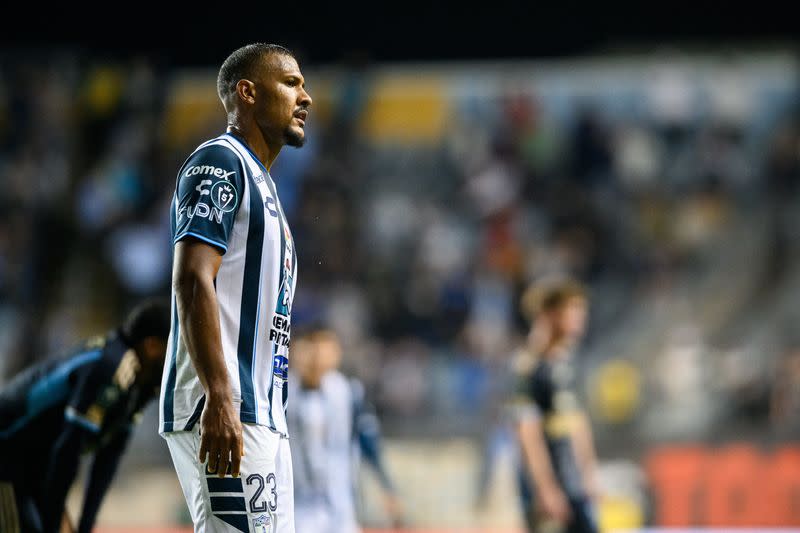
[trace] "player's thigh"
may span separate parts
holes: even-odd
[[[209,525],[210,514],[207,493],[207,483],[205,473],[205,466],[198,461],[199,450],[199,427],[189,431],[183,431],[168,433],[165,437],[188,508],[194,525],[196,533],[203,533],[217,530]]]
[[[195,529],[195,533],[262,532],[264,527],[274,522],[269,512],[259,513],[263,504],[268,511],[268,504],[261,501],[271,479],[268,473],[273,471],[274,458],[277,448],[277,438],[252,430],[253,426],[244,425],[243,436],[245,443],[245,455],[242,459],[240,477],[234,478],[230,475],[221,478],[215,473],[208,472],[207,461],[201,464],[198,459],[201,438],[198,426],[190,431],[169,433],[166,438]]]
[[[201,438],[198,426],[192,430],[168,433],[166,439],[186,502],[191,515],[195,533],[217,533],[240,532],[248,533],[251,529],[251,521],[247,511],[247,494],[243,477],[234,478],[229,475],[221,479],[216,473],[208,473],[207,462],[201,463],[198,459]]]
[[[242,460],[241,475],[245,486],[246,508],[255,533],[295,533],[293,485],[291,463],[287,439],[281,437],[263,426],[244,425],[244,435],[245,455]]]
[[[170,433],[166,438],[186,501],[197,533],[255,532],[260,533],[294,533],[292,470],[287,441],[263,426],[244,424],[243,431],[245,454],[242,458],[239,478],[228,475],[220,479],[217,474],[207,472],[206,464],[199,464],[198,457],[200,441],[199,427],[192,431]]]

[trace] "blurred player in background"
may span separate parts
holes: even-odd
[[[286,422],[288,353],[291,311],[297,276],[295,245],[269,169],[284,145],[300,147],[305,143],[304,125],[312,102],[296,59],[289,50],[275,44],[247,44],[229,55],[218,72],[217,89],[227,116],[227,132],[198,146],[179,170],[172,207],[173,267],[173,316],[167,363],[164,368],[159,431],[165,437],[197,532],[269,530],[273,533],[294,533],[292,470]]]
[[[526,522],[530,532],[561,531],[568,533],[594,533],[598,531],[592,501],[596,495],[596,458],[590,424],[578,401],[574,382],[575,374],[573,352],[585,330],[588,307],[587,294],[582,286],[570,279],[532,285],[523,296],[522,303],[524,313],[533,320],[525,349],[521,350],[513,363],[517,381],[513,404],[514,422],[520,450],[520,491]]]
[[[0,453],[4,459],[0,464],[0,532],[37,532],[74,531],[65,512],[65,499],[77,473],[82,452],[94,452],[94,459],[85,492],[84,501],[77,531],[87,533],[91,530],[103,498],[111,482],[132,431],[133,422],[148,403],[158,395],[170,324],[169,305],[151,300],[136,307],[127,317],[121,327],[106,335],[90,339],[67,356],[47,360],[19,374],[0,391]]]
[[[384,492],[384,502],[387,513],[396,527],[401,521],[401,508],[381,457],[379,423],[375,414],[366,401],[363,385],[355,379],[346,377],[337,370],[341,360],[341,346],[335,332],[317,328],[292,343],[292,369],[289,376],[289,384],[292,397],[288,412],[288,419],[293,441],[295,483],[296,533],[354,533],[360,531],[356,518],[355,497],[359,455],[363,456],[375,471]]]

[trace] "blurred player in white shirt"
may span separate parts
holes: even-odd
[[[316,329],[292,343],[291,352],[293,358],[288,381],[291,400],[288,407],[288,424],[291,435],[294,467],[295,525],[297,533],[354,533],[360,531],[356,517],[355,496],[359,457],[363,457],[373,468],[384,490],[386,511],[395,524],[399,521],[400,507],[381,457],[379,424],[376,415],[365,400],[363,385],[355,379],[346,377],[337,370],[341,359],[341,346],[335,332],[323,329]]]

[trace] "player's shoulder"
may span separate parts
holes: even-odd
[[[541,367],[542,359],[526,347],[520,347],[511,355],[510,362],[511,373],[517,378],[522,378],[529,377]]]
[[[355,396],[364,396],[366,389],[364,383],[358,378],[351,376],[345,377],[351,390]]]
[[[69,358],[70,362],[79,372],[91,374],[93,379],[102,382],[108,381],[115,373],[129,348],[117,331],[111,331],[103,335],[94,336],[84,341],[80,349],[74,352]]]
[[[190,157],[195,156],[198,154],[212,154],[216,153],[221,154],[229,154],[234,157],[236,157],[240,154],[235,145],[225,133],[216,137],[207,140],[197,145],[190,155]]]
[[[363,382],[359,379],[353,376],[343,376],[347,383],[348,389],[353,402],[357,404],[363,404],[366,400],[366,388]]]
[[[323,382],[324,386],[329,390],[337,393],[346,394],[352,394],[351,381],[343,374],[337,370],[333,370],[324,375]]]
[[[240,154],[224,135],[209,140],[199,145],[188,157],[180,169],[180,178],[198,177],[222,179],[228,181],[233,181],[237,179],[241,179],[244,168]]]
[[[347,377],[338,370],[331,370],[325,374],[324,379],[327,384],[337,386],[347,386],[349,381]]]

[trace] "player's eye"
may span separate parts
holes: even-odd
[[[298,80],[295,78],[291,78],[286,82],[289,86],[293,87],[298,85]]]

